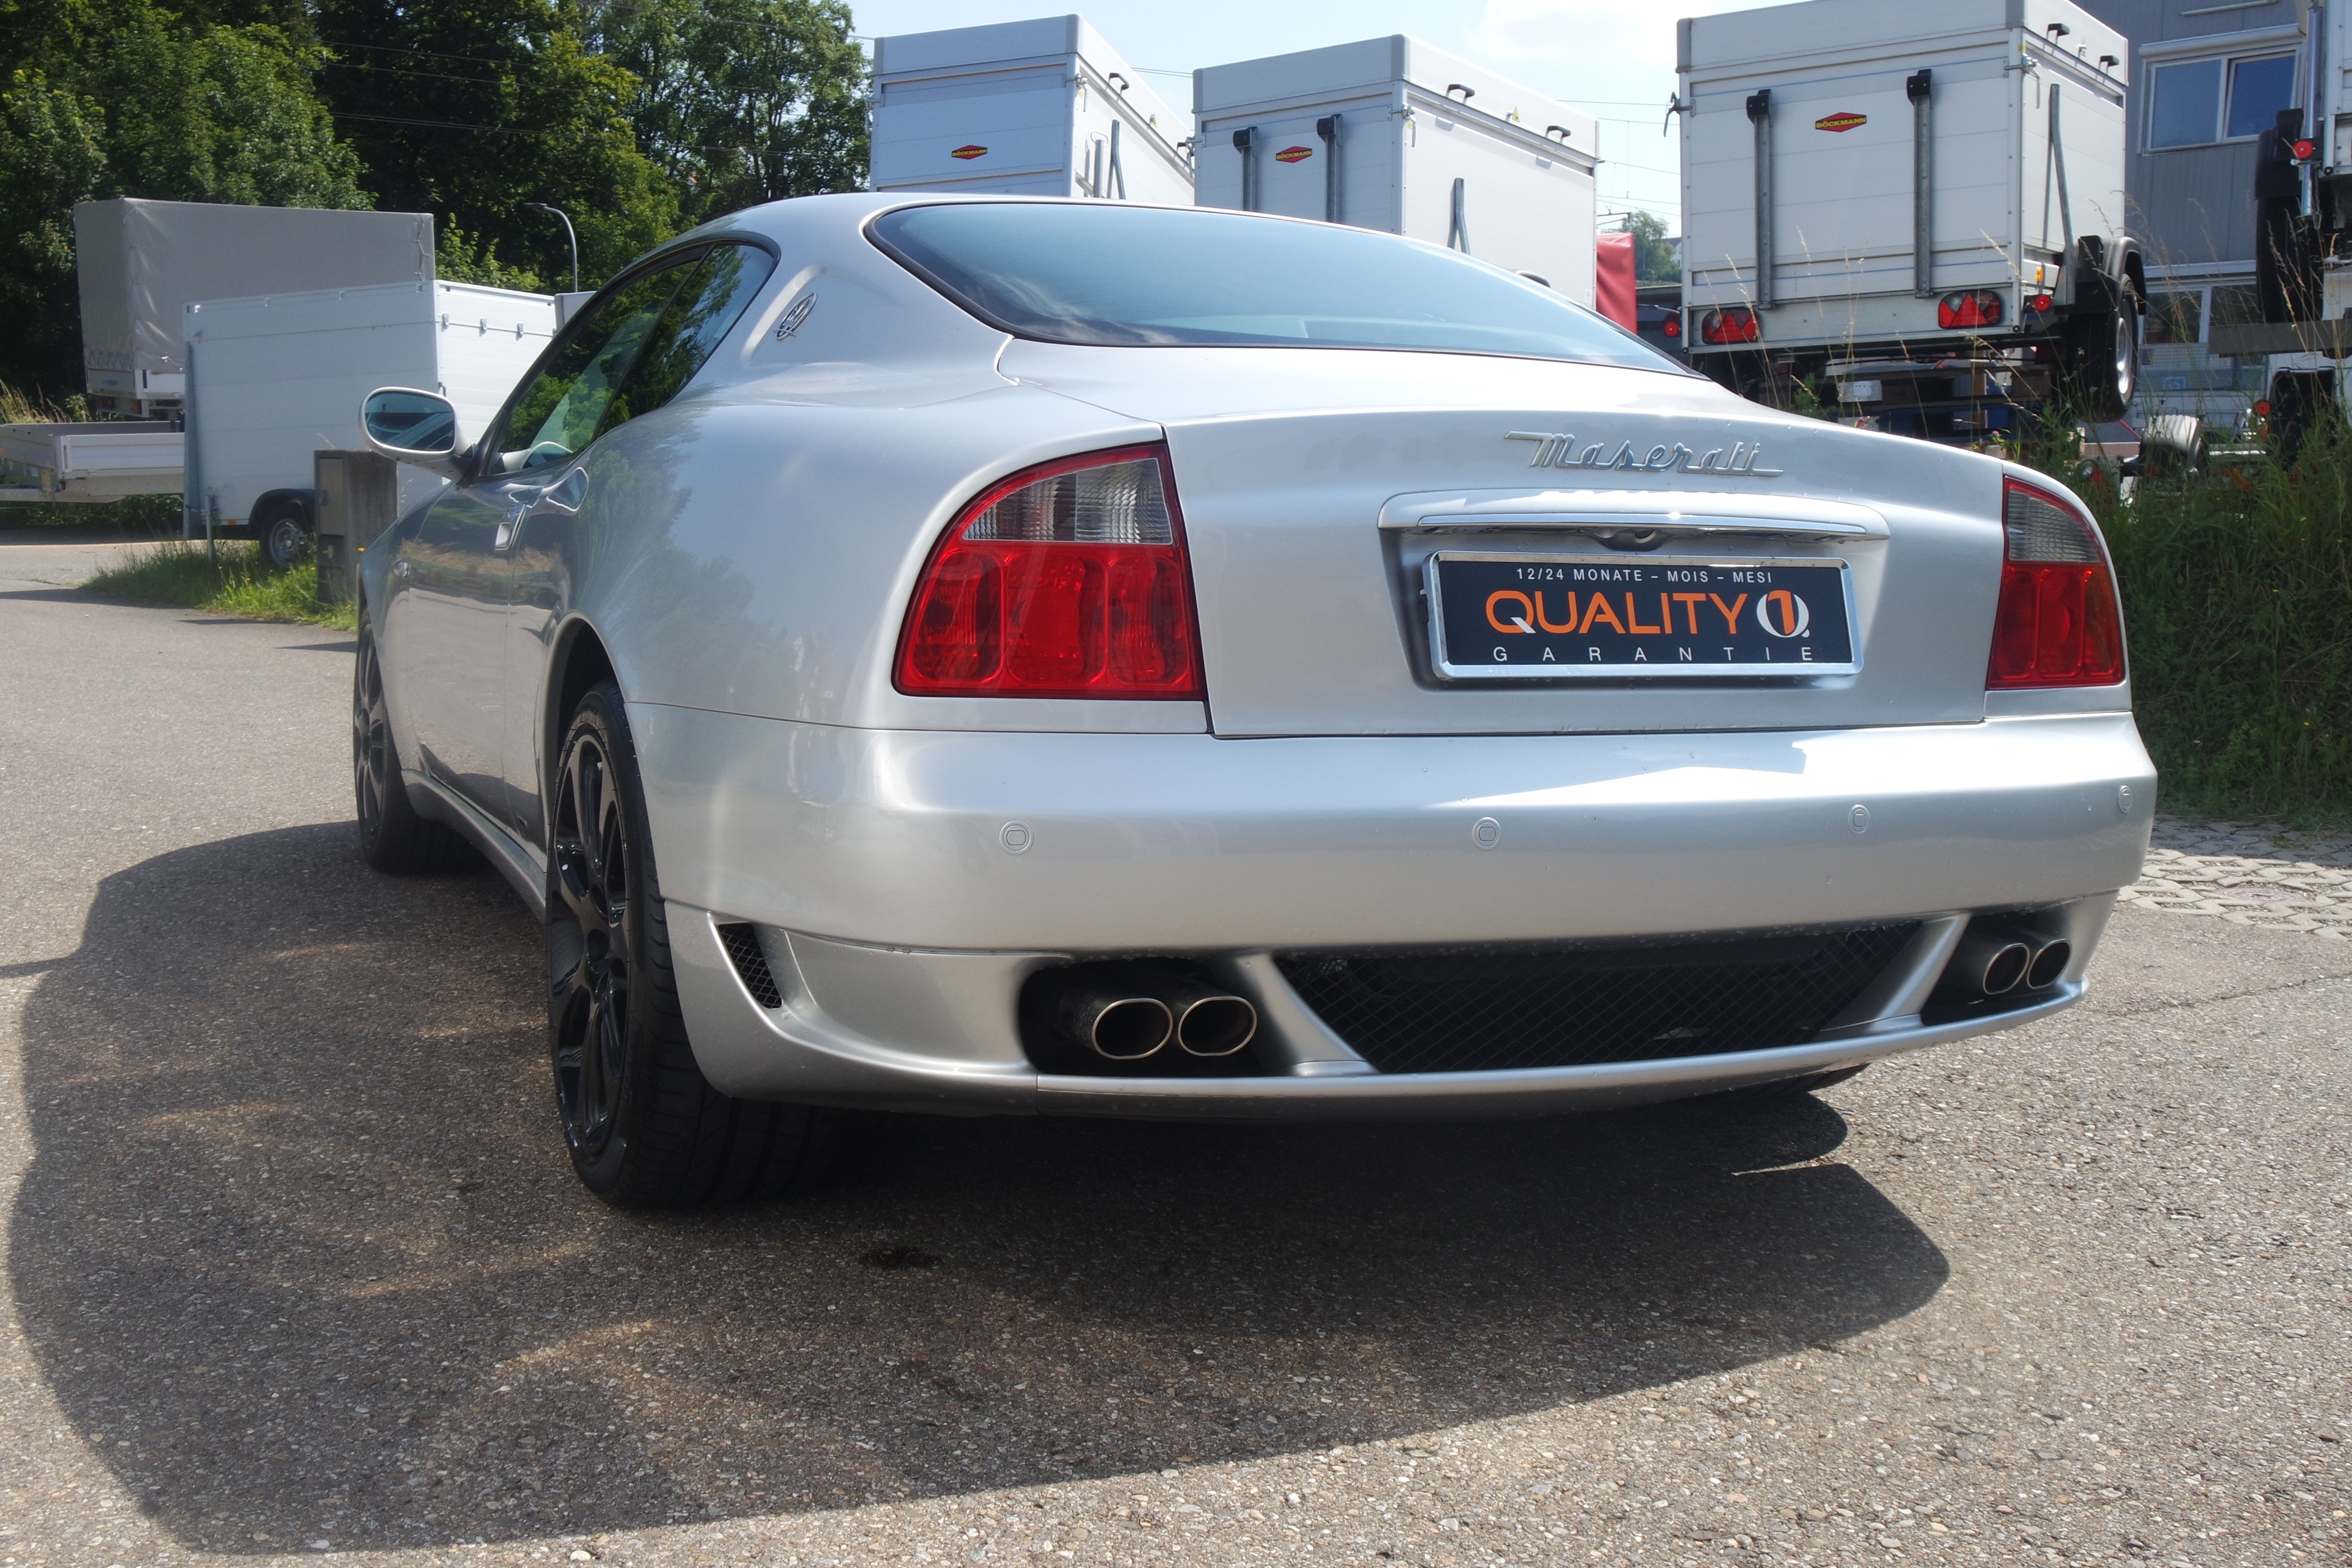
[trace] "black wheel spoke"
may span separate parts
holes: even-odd
[[[551,948],[552,953],[577,952],[577,958],[551,964],[550,1000],[555,1073],[564,1131],[576,1156],[592,1157],[603,1150],[612,1136],[625,1088],[630,1038],[627,934],[623,925],[631,849],[625,805],[612,775],[608,753],[595,731],[583,728],[572,736],[554,804],[551,888],[555,907],[551,942],[577,943],[576,948]]]

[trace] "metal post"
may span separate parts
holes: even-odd
[[[2048,135],[2053,166],[2055,172],[2063,243],[2061,252],[2061,278],[2066,278],[2073,268],[2074,242],[2062,138],[2060,106],[2060,85],[2054,82],[2050,86]]]
[[[1341,116],[1334,114],[1319,118],[1316,123],[1317,134],[1324,142],[1327,154],[1326,177],[1326,205],[1325,221],[1335,224],[1341,221],[1340,155],[1339,136]]]
[[[1256,211],[1256,179],[1254,153],[1255,127],[1236,131],[1233,134],[1233,144],[1240,155],[1242,163],[1241,211]]]
[[[1745,109],[1754,129],[1754,202],[1757,262],[1754,305],[1762,310],[1775,305],[1773,264],[1771,101],[1770,89],[1764,89],[1747,97]]]
[[[1924,299],[1933,296],[1932,70],[1922,68],[1906,79],[1906,90],[1914,110],[1914,296]]]
[[[1109,140],[1108,184],[1109,195],[1114,199],[1124,200],[1127,196],[1121,154],[1121,136],[1122,121],[1115,117],[1110,129]]]
[[[559,208],[548,204],[534,202],[521,204],[526,207],[552,214],[562,220],[566,229],[571,250],[572,292],[580,293],[579,254],[575,230],[570,217]]]
[[[1451,206],[1447,247],[1460,250],[1466,255],[1470,250],[1466,231],[1465,205],[1466,180],[1457,176],[1453,183],[1451,196]]]

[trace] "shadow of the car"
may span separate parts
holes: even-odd
[[[1591,1118],[1466,1125],[1195,1126],[872,1118],[830,1187],[793,1205],[700,1215],[616,1215],[579,1191],[558,1149],[539,1026],[536,930],[492,875],[387,880],[358,867],[346,827],[319,826],[163,855],[104,882],[79,949],[41,978],[26,1009],[26,1091],[37,1148],[13,1220],[13,1274],[26,1331],[66,1415],[155,1517],[191,1547],[247,1552],[327,1538],[339,1549],[656,1526],[1310,1449],[1522,1413],[1736,1366],[1908,1313],[1940,1289],[1946,1261],[1907,1217],[1848,1167],[1811,1162],[1841,1142],[1844,1123],[1818,1100],[1706,1102]]]

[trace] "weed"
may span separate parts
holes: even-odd
[[[210,556],[203,544],[173,541],[136,552],[122,563],[104,570],[82,585],[90,591],[121,598],[179,605],[265,620],[304,622],[355,631],[356,615],[352,605],[322,604],[318,596],[315,563],[307,551],[287,568],[275,568],[261,560],[257,544],[221,543]]]
[[[2129,500],[2098,479],[2069,475],[2098,515],[2116,563],[2126,614],[2137,717],[2160,773],[2159,803],[2168,810],[2210,817],[2269,816],[2305,826],[2352,821],[2352,430],[2325,423],[2308,436],[2292,466],[2271,460],[2139,481]]]

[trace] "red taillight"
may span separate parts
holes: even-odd
[[[2004,489],[2005,559],[1987,679],[1988,689],[2113,685],[2124,680],[2126,668],[2120,607],[2111,569],[2097,533],[2086,518],[2055,496],[2011,479]]]
[[[2310,139],[2299,139],[2292,144],[2293,160],[2299,162],[2310,162],[2315,159],[2317,150],[2315,142]]]
[[[1152,445],[1095,453],[1025,469],[986,489],[958,514],[925,567],[905,626],[896,664],[896,686],[906,694],[1198,700],[1202,692],[1188,561],[1165,447]]]
[[[1666,338],[1676,338],[1681,335],[1682,328],[1679,319],[1670,316],[1664,321],[1661,331]]]
[[[1760,326],[1754,310],[1745,307],[1735,307],[1725,310],[1710,310],[1701,318],[1701,335],[1703,342],[1713,345],[1755,342],[1760,339]]]
[[[1997,290],[1983,289],[1948,293],[1938,301],[1938,325],[1944,331],[1998,326],[2002,321],[2005,312],[2004,299]]]

